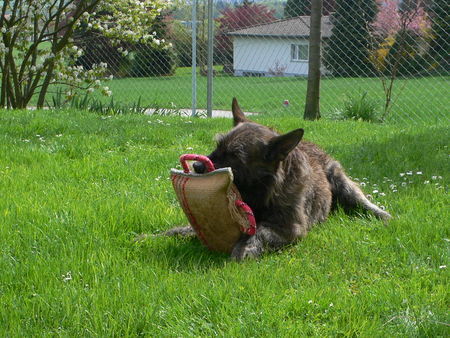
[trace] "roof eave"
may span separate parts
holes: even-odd
[[[267,37],[276,38],[308,38],[311,36],[307,35],[286,35],[278,34],[280,35],[268,34],[256,34],[236,33],[227,33],[227,35],[235,37],[260,37],[269,38]],[[329,38],[329,36],[322,36],[322,38]]]

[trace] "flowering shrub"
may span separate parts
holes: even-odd
[[[376,42],[369,57],[371,62],[379,72],[395,72],[403,74],[413,73],[414,69],[407,68],[406,64],[414,65],[413,59],[423,51],[424,41],[428,38],[431,25],[420,0],[413,1],[402,8],[397,0],[384,0],[381,3],[376,19],[372,25],[374,36]]]
[[[394,83],[398,76],[408,76],[419,72],[424,69],[426,63],[423,57],[427,48],[427,40],[429,36],[430,24],[428,17],[425,11],[421,0],[413,0],[406,2],[400,2],[397,0],[384,0],[379,2],[379,10],[374,22],[371,26],[371,36],[368,59],[373,66],[381,81],[385,98],[383,113],[381,119],[384,120],[392,107]]]
[[[156,45],[164,45],[165,41],[158,38],[157,33],[150,30],[153,21],[171,2],[160,0],[117,0],[113,1],[99,0],[4,0],[1,11],[0,22],[1,37],[0,46],[0,69],[2,76],[0,99],[0,107],[17,108],[25,108],[35,94],[39,95],[37,102],[38,109],[43,106],[50,85],[64,85],[67,90],[67,99],[72,98],[78,89],[92,91],[99,88],[104,95],[111,95],[109,88],[103,86],[101,81],[110,78],[105,76],[107,67],[105,63],[94,65],[87,71],[81,66],[75,66],[75,61],[83,55],[83,50],[74,45],[72,37],[74,30],[83,24],[89,29],[95,29],[114,41],[127,41],[131,43],[142,43]]]

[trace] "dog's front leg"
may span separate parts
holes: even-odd
[[[257,225],[257,232],[254,236],[242,235],[241,237],[234,247],[231,254],[231,258],[237,261],[241,261],[245,259],[251,259],[260,257],[265,250],[276,250],[290,243],[290,241],[277,233],[273,228],[262,223]]]
[[[194,230],[191,226],[185,226],[181,227],[176,227],[168,230],[162,233],[161,235],[166,236],[195,236],[196,234]]]

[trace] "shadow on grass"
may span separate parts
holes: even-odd
[[[343,143],[328,150],[348,168],[353,168],[351,174],[363,175],[380,181],[383,177],[395,178],[397,184],[401,182],[399,173],[409,170],[418,170],[423,171],[423,177],[413,183],[423,185],[423,180],[428,179],[432,175],[444,175],[448,170],[448,164],[446,160],[448,155],[447,142],[449,133],[446,127],[435,126],[424,129],[409,127],[403,130],[399,129],[395,134],[387,136],[378,133],[373,138],[351,144]],[[168,237],[150,236],[144,242],[136,244],[135,259],[150,264],[155,264],[171,271],[195,273],[199,273],[218,268],[223,268],[230,260],[229,255],[210,251],[202,245],[197,238]],[[346,217],[371,223],[375,220],[372,215],[362,210],[346,211]],[[342,210],[338,209],[331,214],[330,218],[340,217],[344,214]],[[395,216],[395,210],[388,210]]]
[[[204,247],[196,237],[176,237],[154,236],[149,236],[141,242],[135,243],[135,258],[143,262],[150,264],[155,264],[171,271],[180,272],[205,272],[211,269],[221,268],[230,261],[229,255],[211,251]]]
[[[378,134],[372,139],[368,139],[361,142],[350,144],[343,143],[338,146],[334,146],[328,149],[331,154],[336,155],[336,158],[343,163],[346,169],[352,168],[351,174],[356,173],[376,177],[381,177],[398,178],[400,173],[410,170],[414,170],[423,171],[424,179],[426,175],[442,175],[448,171],[448,163],[445,158],[448,154],[448,145],[449,131],[447,127],[434,126],[436,127],[429,127],[423,131],[423,128],[407,128],[403,130],[399,129],[398,133],[383,139],[383,135]]]

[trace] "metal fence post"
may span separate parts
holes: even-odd
[[[208,41],[207,72],[207,116],[212,118],[212,111],[213,89],[213,46],[214,42],[213,25],[213,0],[208,0]]]
[[[197,98],[197,74],[196,70],[197,66],[197,52],[196,54],[197,48],[197,0],[192,0],[192,116],[196,116]]]

